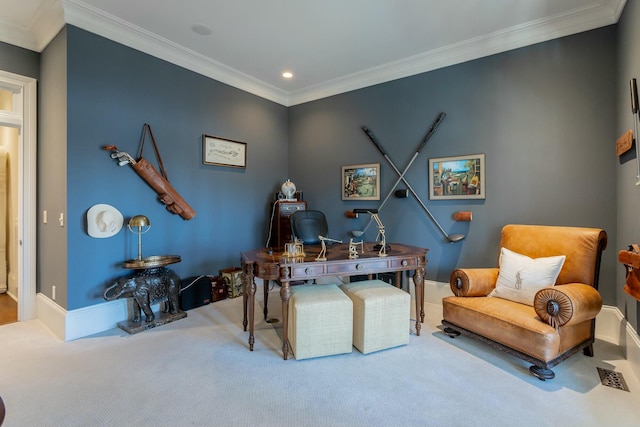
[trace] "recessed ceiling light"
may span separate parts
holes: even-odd
[[[201,35],[208,35],[212,34],[212,29],[208,26],[204,24],[198,23],[191,25],[191,28],[194,33]]]
[[[291,79],[293,77],[293,73],[289,71],[286,71],[282,73],[282,77],[286,79]]]

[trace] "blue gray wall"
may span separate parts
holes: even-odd
[[[627,129],[634,129],[634,116],[631,111],[631,107],[629,84],[630,79],[635,78],[640,82],[640,28],[638,24],[640,20],[640,2],[636,0],[627,0],[624,12],[618,24],[618,40],[619,60],[617,64],[618,80],[616,87],[618,114],[616,125],[617,134],[622,135]],[[635,154],[632,152],[621,157],[616,167],[617,183],[617,204],[615,212],[617,216],[617,234],[618,246],[614,248],[615,252],[627,248],[629,244],[640,243],[640,187],[636,186],[638,170]],[[625,271],[622,265],[618,264],[616,282],[618,290],[616,305],[627,319],[636,331],[640,331],[640,321],[638,314],[640,303],[622,291],[625,280]]]
[[[309,207],[325,211],[328,216],[331,238],[349,239],[349,231],[362,229],[368,218],[348,219],[343,213],[354,208],[377,207],[381,202],[341,201],[341,165],[380,162],[382,167],[382,197],[389,192],[397,176],[360,128],[363,124],[372,129],[398,168],[404,169],[439,111],[448,115],[407,173],[406,178],[448,234],[461,233],[468,237],[458,243],[445,243],[442,235],[415,200],[391,198],[380,213],[388,242],[402,242],[428,248],[427,279],[447,282],[451,271],[459,266],[474,267],[497,265],[499,234],[503,225],[510,223],[569,225],[604,228],[609,234],[609,248],[603,257],[601,289],[606,304],[614,304],[616,300],[616,158],[614,152],[616,136],[616,29],[612,26],[528,47],[289,108],[289,177],[304,191]],[[486,200],[430,201],[428,197],[428,158],[462,155],[486,153]],[[457,211],[473,211],[473,222],[455,222],[451,216]],[[373,225],[366,234],[367,241],[375,239],[377,230]]]
[[[287,108],[157,59],[72,26],[67,26],[67,136],[68,300],[65,308],[72,310],[101,302],[103,289],[111,279],[130,273],[120,267],[123,261],[137,256],[137,237],[124,228],[117,236],[105,239],[94,239],[85,233],[85,213],[93,204],[106,203],[118,208],[126,218],[139,214],[147,215],[152,223],[150,231],[142,236],[143,256],[176,254],[182,256],[182,262],[171,267],[182,277],[201,274],[217,274],[219,269],[240,265],[240,251],[264,245],[266,222],[272,195],[286,177],[288,139],[287,130]],[[119,167],[102,146],[112,144],[137,157],[144,122],[150,124],[171,184],[196,211],[196,217],[188,221],[168,212],[157,199],[156,194],[129,166]],[[207,134],[247,142],[247,169],[210,166],[202,163],[202,134]],[[145,145],[144,156],[157,167],[152,145],[149,139]],[[43,292],[47,292],[48,286],[46,274],[41,274]]]

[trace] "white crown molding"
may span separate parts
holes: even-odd
[[[288,107],[449,66],[491,55],[616,23],[623,11],[626,0],[605,0],[601,4],[531,22],[481,37],[475,38],[352,74],[293,92],[287,92],[170,41],[104,12],[79,0],[50,0],[41,7],[28,28],[4,27],[0,32],[0,40],[28,49],[41,52],[62,27],[67,23],[216,80],[255,95]]]
[[[286,92],[279,89],[229,67],[223,64],[154,34],[123,20],[77,0],[62,0],[66,22],[75,26],[174,64],[211,78],[234,87],[280,104],[286,105],[288,97]]]
[[[1,21],[0,30],[0,41],[30,50],[40,52],[44,49],[63,27],[65,23],[63,9],[60,0],[43,1],[29,24],[24,27]]]
[[[617,1],[611,0],[617,8],[606,6],[591,7],[565,14],[558,15],[516,26],[508,29],[422,53],[418,55],[342,77],[325,83],[290,93],[289,106],[295,105],[402,78],[430,71],[511,50],[616,23],[620,16],[626,0]]]

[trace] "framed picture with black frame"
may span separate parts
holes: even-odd
[[[239,168],[246,168],[247,150],[247,145],[246,143],[224,138],[203,134],[202,140],[203,158],[203,163],[209,165],[223,166]]]

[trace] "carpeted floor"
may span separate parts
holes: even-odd
[[[242,298],[235,298],[188,311],[188,318],[132,336],[118,329],[70,342],[62,342],[37,320],[1,326],[0,396],[4,399],[7,411],[4,427],[25,426],[457,426],[582,426],[640,426],[640,385],[616,346],[598,340],[594,359],[578,354],[556,367],[556,379],[543,382],[529,375],[527,363],[464,337],[452,339],[441,333],[441,306],[429,304],[421,336],[411,335],[409,345],[365,355],[355,351],[350,354],[303,360],[281,360],[281,324],[262,321],[262,298],[257,299],[255,352],[248,352],[247,333],[242,330]],[[602,386],[596,367],[622,372],[630,392]],[[281,317],[277,288],[269,298],[270,317]]]

